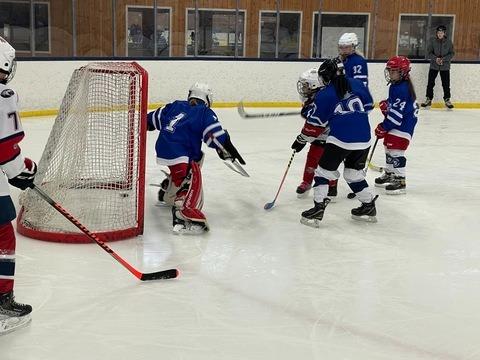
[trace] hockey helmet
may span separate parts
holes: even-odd
[[[410,70],[411,70],[410,61],[407,57],[401,56],[394,56],[388,60],[385,70],[385,77],[388,83],[392,83],[408,79]],[[393,81],[390,76],[390,70],[397,70],[400,76],[398,80]]]
[[[346,46],[351,46],[355,49],[358,45],[359,43],[357,35],[354,33],[343,33],[339,39],[338,44],[339,47]]]
[[[209,85],[205,83],[203,83],[197,82],[190,87],[188,95],[188,100],[192,99],[192,98],[201,100],[202,101],[210,108],[213,102],[213,93]]]
[[[311,68],[301,74],[297,83],[297,90],[303,101],[304,101],[310,97],[319,89],[325,85],[320,81],[318,73],[318,68]]]
[[[0,36],[0,72],[8,76],[4,79],[0,81],[6,85],[14,76],[16,68],[15,49],[4,39]]]
[[[343,64],[339,58],[335,58],[331,59],[326,59],[320,66],[318,70],[318,75],[320,80],[323,84],[328,85],[331,81],[331,80],[340,75],[344,75],[344,68]]]

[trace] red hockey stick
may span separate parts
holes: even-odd
[[[35,185],[31,188],[38,193],[40,196],[86,235],[120,263],[136,277],[141,280],[144,281],[175,278],[179,275],[179,271],[176,269],[172,269],[150,273],[142,273],[136,269],[127,262],[102,241],[97,236],[91,232],[66,210],[57,203],[39,187]]]
[[[277,192],[273,201],[265,204],[264,207],[265,210],[269,210],[272,209],[275,204],[275,202],[277,199],[288,172],[295,155],[296,151],[294,150],[292,154],[286,169],[284,174]]]

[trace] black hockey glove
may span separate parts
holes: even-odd
[[[293,144],[292,143],[291,148],[297,152],[300,152],[305,146],[307,141],[303,135],[304,134],[299,134]]]
[[[245,165],[246,163],[232,143],[228,134],[227,133],[227,138],[223,145],[223,149],[217,148],[217,152],[220,158],[223,160],[231,159],[233,161],[238,160],[240,164]]]
[[[14,177],[7,180],[11,185],[18,188],[22,190],[33,187],[34,178],[37,171],[37,167],[36,163],[28,158],[24,158],[24,167],[21,173]]]

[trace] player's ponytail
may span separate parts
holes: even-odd
[[[347,92],[351,92],[351,86],[344,73],[333,78],[331,82],[333,85],[336,91],[337,95],[342,100]]]
[[[406,80],[408,83],[409,91],[411,96],[414,102],[417,98],[413,83],[412,82],[409,76]]]

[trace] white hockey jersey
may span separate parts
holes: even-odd
[[[9,185],[6,177],[11,178],[19,174],[23,168],[23,159],[18,143],[23,139],[24,135],[17,108],[18,98],[17,94],[8,85],[0,84],[0,170],[0,196],[9,196]]]

